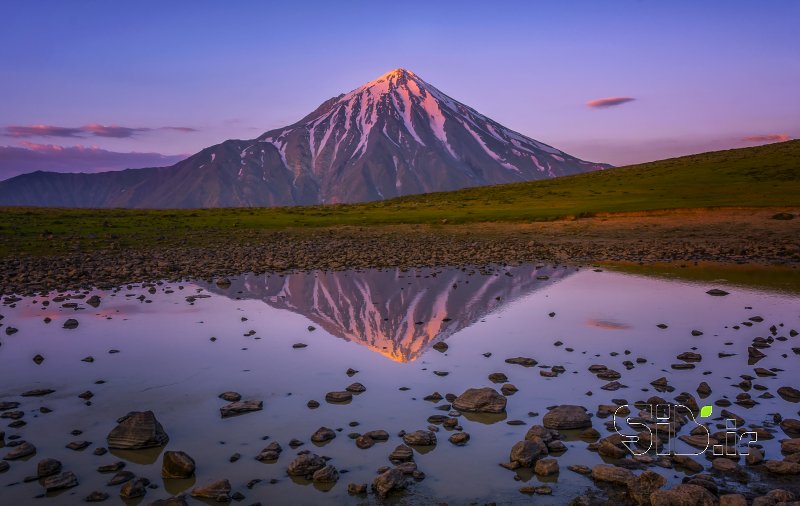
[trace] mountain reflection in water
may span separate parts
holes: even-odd
[[[302,315],[334,336],[361,344],[395,361],[408,362],[416,360],[434,343],[445,339],[516,299],[551,285],[573,273],[574,268],[524,265],[497,269],[490,273],[461,269],[394,269],[354,271],[318,271],[295,273],[286,275],[248,274],[237,277],[229,288],[220,288],[212,284],[206,285],[209,290],[229,297],[261,300],[275,308],[288,310]]]

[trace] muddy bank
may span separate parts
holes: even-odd
[[[800,220],[774,220],[772,210],[722,209],[718,210],[691,210],[640,216],[610,216],[527,224],[498,224],[374,227],[349,227],[277,231],[232,229],[209,232],[176,232],[162,241],[139,248],[117,248],[83,251],[80,243],[74,244],[73,251],[49,256],[10,256],[0,259],[0,292],[6,294],[95,286],[111,286],[123,283],[163,279],[206,278],[249,272],[281,272],[298,270],[385,267],[457,266],[541,262],[584,263],[610,261],[653,263],[666,262],[705,262],[800,265]]]

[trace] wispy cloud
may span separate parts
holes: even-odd
[[[39,170],[63,172],[97,172],[130,168],[169,166],[185,158],[187,155],[164,155],[159,153],[137,152],[117,152],[105,150],[94,146],[64,146],[52,144],[41,144],[23,141],[21,146],[0,146],[0,180]]]
[[[746,142],[781,142],[790,140],[792,136],[785,134],[765,134],[763,135],[759,135],[745,136],[742,140]]]
[[[589,101],[585,104],[591,108],[605,108],[617,106],[636,100],[632,97],[607,97]]]
[[[114,125],[104,125],[93,123],[79,127],[65,127],[49,125],[16,126],[7,126],[0,130],[4,136],[18,138],[33,138],[37,137],[86,138],[91,136],[109,138],[130,138],[142,133],[158,130],[167,130],[185,133],[197,132],[199,129],[183,126],[167,126],[154,128],[142,127],[137,128]]]

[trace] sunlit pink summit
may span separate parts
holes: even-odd
[[[0,203],[89,207],[188,207],[267,206],[370,201],[412,194],[452,190],[467,187],[535,180],[595,170],[606,166],[583,161],[545,144],[511,130],[446,95],[413,72],[399,67],[345,94],[330,99],[296,124],[270,131],[253,140],[231,140],[212,146],[173,166],[161,169],[142,169],[123,176],[112,174],[94,175],[34,174],[19,177],[25,182],[16,186],[12,180],[0,186]]]

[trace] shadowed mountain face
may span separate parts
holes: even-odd
[[[228,296],[262,300],[273,307],[299,313],[335,336],[361,344],[396,361],[405,362],[416,360],[436,342],[441,341],[515,299],[546,287],[571,274],[572,270],[527,266],[509,267],[504,274],[469,274],[457,269],[443,270],[428,269],[404,272],[398,269],[338,272],[314,272],[290,274],[285,276],[245,275],[235,280],[229,288],[221,289],[213,285],[206,285],[210,291]]]
[[[268,132],[254,140],[230,140],[206,149],[170,167],[91,174],[30,173],[0,183],[0,205],[21,205],[83,207],[174,208],[274,206],[371,201],[411,194],[453,190],[466,187],[536,180],[606,168],[610,166],[586,162],[509,129],[448,96],[406,69],[396,69],[350,92],[328,100],[298,123]]]

